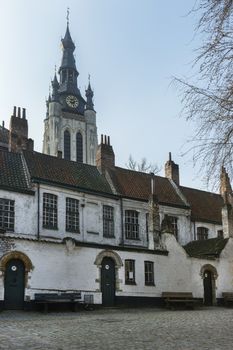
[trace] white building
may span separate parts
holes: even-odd
[[[232,191],[228,177],[224,169],[221,176],[221,195],[184,187],[179,184],[179,168],[170,157],[165,166],[165,178],[121,168],[115,165],[115,157],[109,137],[104,136],[97,148],[96,118],[92,100],[93,94],[90,84],[86,92],[86,102],[77,87],[77,72],[73,55],[74,47],[68,28],[63,42],[63,54],[59,84],[55,74],[52,96],[48,98],[43,147],[43,154],[32,151],[32,141],[27,139],[27,127],[25,111],[23,118],[14,111],[10,130],[0,128],[0,228],[0,306],[11,309],[33,306],[36,293],[69,292],[81,291],[82,299],[87,295],[92,295],[96,304],[110,305],[119,304],[141,304],[148,303],[159,306],[162,302],[161,295],[163,291],[191,291],[195,298],[203,299],[206,304],[215,304],[222,299],[222,291],[233,291],[232,264],[233,254],[231,237],[233,233]]]

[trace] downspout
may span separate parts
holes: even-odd
[[[196,228],[195,221],[193,222],[194,226],[194,240],[196,240]]]
[[[120,200],[120,204],[121,218],[121,245],[124,245],[124,229],[123,214],[124,216],[123,207],[123,201],[121,196]]]
[[[37,238],[39,241],[40,237],[40,185],[38,182],[37,187],[37,206],[38,204],[37,213]]]

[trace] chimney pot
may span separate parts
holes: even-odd
[[[18,118],[21,118],[21,109],[22,108],[18,107],[18,116],[17,114]]]
[[[26,119],[26,109],[24,107],[22,110],[22,115],[23,119]]]
[[[16,116],[16,106],[14,106],[13,111],[13,116],[17,117]]]

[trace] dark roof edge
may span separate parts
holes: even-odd
[[[31,179],[34,183],[38,183],[51,185],[55,185],[58,187],[66,189],[70,189],[74,190],[78,192],[82,192],[90,194],[95,194],[103,197],[112,198],[119,200],[119,196],[114,194],[92,190],[89,190],[81,187],[65,184],[63,184],[59,182],[49,180],[45,180],[37,177],[31,177]]]
[[[35,191],[32,190],[22,189],[16,187],[12,187],[8,186],[0,185],[0,189],[7,191],[21,193],[31,195],[35,195]]]
[[[209,223],[218,225],[222,226],[222,222],[218,221],[203,219],[199,218],[195,218],[191,217],[191,221],[194,222],[198,222],[202,223],[201,222],[205,223]]]

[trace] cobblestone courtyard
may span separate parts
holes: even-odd
[[[139,349],[168,350],[172,349],[181,350],[233,350],[233,309],[217,308],[206,308],[201,310],[189,311],[168,311],[160,309],[110,309],[98,310],[90,312],[64,313],[54,313],[44,314],[32,312],[3,311],[0,315],[0,349],[7,350],[34,350],[38,349],[49,350],[70,350],[93,349]]]

